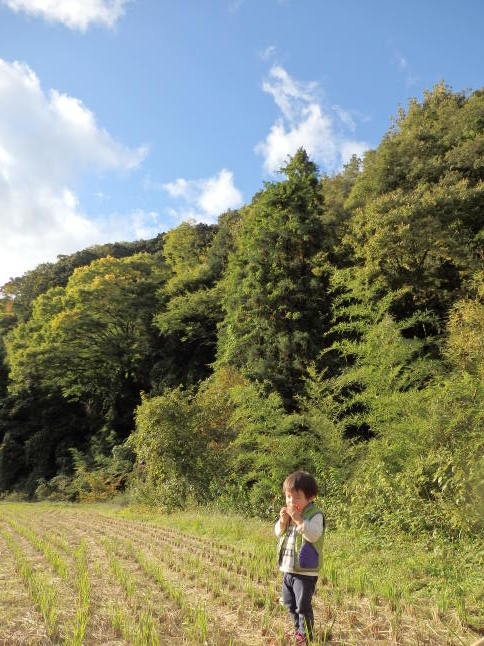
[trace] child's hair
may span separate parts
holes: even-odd
[[[298,470],[287,476],[282,485],[282,489],[284,493],[288,490],[302,491],[305,495],[308,498],[316,496],[318,492],[318,486],[313,476],[307,472]]]

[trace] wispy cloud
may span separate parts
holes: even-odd
[[[4,5],[17,12],[22,12],[39,17],[52,22],[60,22],[69,28],[84,31],[93,24],[97,24],[112,28],[125,12],[125,5],[131,0],[0,0]]]
[[[95,115],[78,99],[53,90],[45,92],[33,70],[24,64],[16,62],[10,63],[0,59],[0,238],[3,242],[0,257],[0,284],[10,277],[21,273],[40,262],[52,259],[59,253],[66,253],[122,235],[125,240],[128,232],[133,236],[135,221],[129,217],[121,222],[120,218],[101,218],[94,221],[83,213],[75,188],[82,176],[89,173],[116,171],[126,172],[139,166],[147,154],[147,148],[132,149],[115,140],[108,132],[97,125]]]
[[[229,209],[240,207],[243,201],[241,192],[235,186],[232,172],[223,168],[219,173],[212,177],[205,179],[188,180],[183,178],[179,178],[172,182],[163,184],[162,188],[173,198],[178,201],[178,205],[171,209],[171,215],[179,221],[189,219],[209,223],[215,222],[218,216]],[[158,186],[152,183],[152,187]]]
[[[259,56],[262,60],[266,61],[276,56],[277,50],[276,46],[272,45],[270,45],[263,50],[259,53]]]
[[[401,70],[406,70],[408,66],[408,61],[402,56],[398,54],[397,55],[397,62]]]
[[[418,75],[416,75],[412,69],[409,61],[407,57],[403,56],[400,52],[395,49],[393,54],[393,58],[392,60],[393,64],[397,66],[400,72],[404,77],[405,83],[408,88],[418,83],[419,79]]]
[[[341,122],[349,131],[354,132],[356,129],[356,125],[353,114],[349,111],[342,108],[336,104],[332,106],[332,109],[336,114]]]
[[[330,172],[338,169],[355,154],[361,155],[369,147],[365,142],[356,140],[348,134],[354,132],[356,128],[355,122],[351,112],[336,105],[329,107],[325,106],[321,90],[317,82],[302,82],[292,78],[284,68],[274,64],[269,73],[269,78],[263,82],[262,89],[272,96],[280,112],[280,116],[276,120],[266,138],[255,146],[255,152],[263,157],[265,171],[271,174],[277,171],[284,163],[289,155],[293,155],[299,147],[304,147],[310,156],[326,171]]]
[[[146,211],[138,209],[121,218],[127,222],[124,228],[127,234],[115,239],[124,239],[128,238],[143,239],[149,239],[156,236],[164,228],[164,224],[159,213],[155,211]],[[113,226],[110,229],[110,235],[112,235]],[[114,239],[111,236],[111,241]]]

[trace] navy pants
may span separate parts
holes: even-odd
[[[294,622],[295,629],[303,635],[311,639],[314,625],[314,616],[312,606],[312,599],[318,577],[297,574],[285,573],[282,586],[282,599],[286,607]]]

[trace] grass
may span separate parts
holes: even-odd
[[[480,627],[484,629],[484,616],[480,616],[484,599],[484,540],[452,542],[428,538],[419,540],[402,536],[389,537],[360,530],[340,530],[327,533],[324,551],[325,555],[322,575],[333,587],[339,587],[352,594],[377,597],[397,606],[399,602],[430,603],[440,606],[444,597],[447,607],[458,611],[463,620],[470,619],[472,615]],[[208,517],[198,512],[187,512],[169,516],[156,515],[152,513],[143,518],[157,524],[229,544],[245,546],[250,536],[254,536],[254,542],[247,545],[248,553],[257,551],[257,559],[249,563],[249,569],[257,568],[266,576],[273,570],[274,546],[271,526],[259,520],[250,520],[214,514]],[[139,511],[126,510],[113,513],[129,518],[141,518]],[[255,542],[257,549],[251,550]]]
[[[109,642],[153,646],[165,643],[218,646],[253,644],[282,646],[287,623],[284,609],[278,604],[280,577],[275,566],[275,544],[271,523],[211,512],[206,510],[163,515],[141,508],[121,508],[110,505],[85,505],[1,503],[0,508],[0,536],[6,554],[17,573],[18,599],[27,591],[34,609],[30,612],[21,603],[14,620],[0,598],[0,644],[38,643],[34,640],[13,641],[13,626],[32,630],[32,612],[38,611],[38,633],[48,634],[51,643],[74,646]],[[314,643],[362,646],[376,644],[469,645],[484,631],[483,604],[483,541],[448,543],[435,538],[417,541],[404,536],[385,536],[362,531],[329,531],[325,543],[325,558],[315,597],[317,628]],[[70,586],[69,600],[64,599],[60,584]],[[37,560],[27,554],[31,548],[37,555]],[[70,612],[62,608],[70,602]]]
[[[43,619],[48,633],[50,637],[55,637],[58,633],[57,608],[57,593],[55,588],[43,573],[34,569],[21,548],[17,545],[13,536],[9,531],[2,530],[1,534],[13,555],[16,567],[34,602],[38,608]]]

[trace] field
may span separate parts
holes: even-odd
[[[50,504],[0,503],[0,645],[14,646],[99,644],[105,646],[175,644],[221,646],[282,645],[288,627],[284,610],[278,603],[280,577],[275,567],[274,544],[270,524],[206,512],[189,512],[165,516],[146,511],[111,507]],[[483,628],[482,542],[454,546],[443,543],[428,544],[339,531],[327,533],[325,561],[315,600],[318,630],[316,643],[361,646],[375,644],[449,645],[472,644]]]

